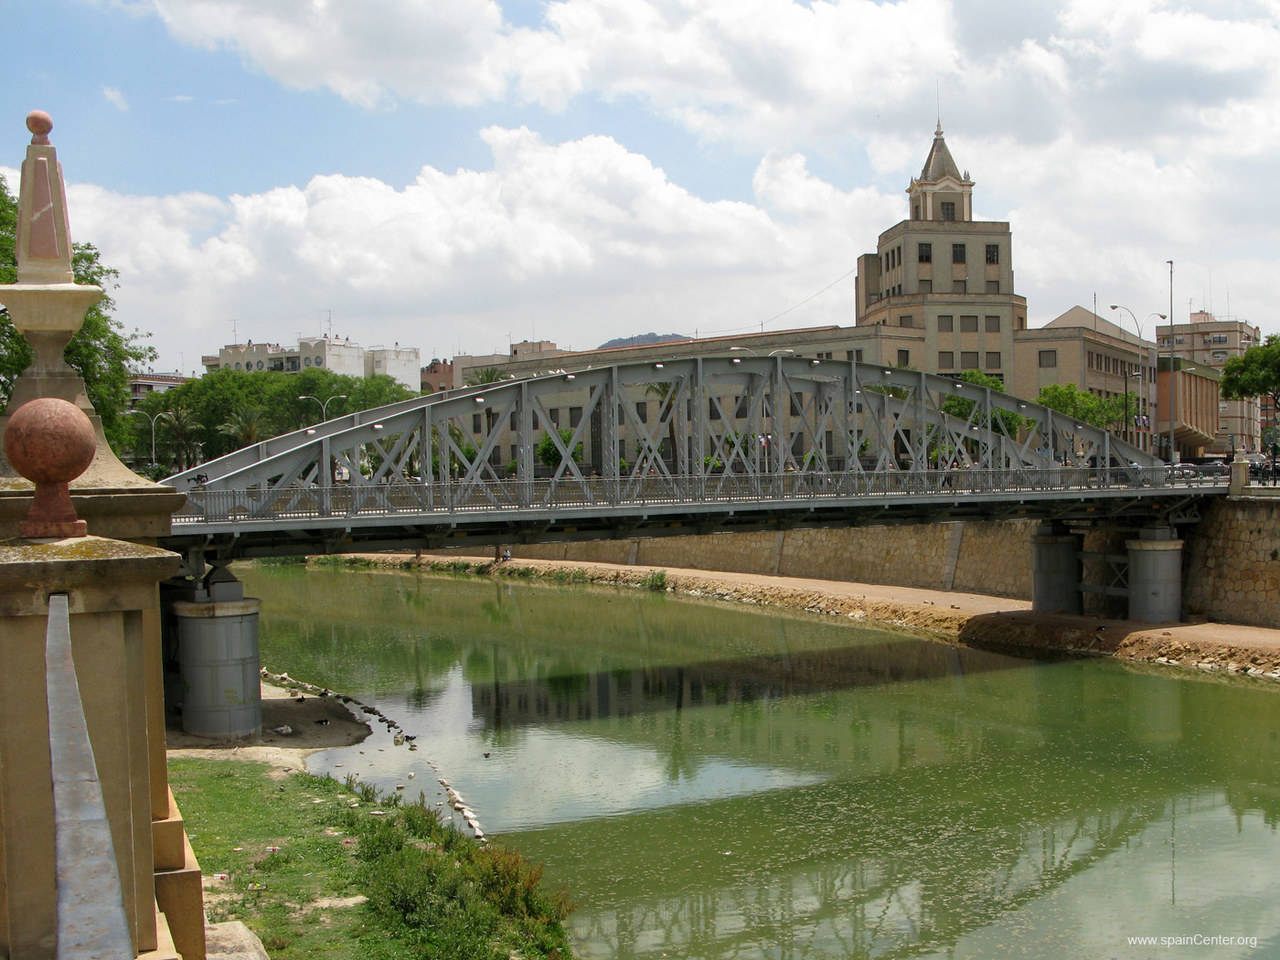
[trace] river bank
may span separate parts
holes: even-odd
[[[1280,630],[1207,621],[1156,625],[1098,617],[1034,614],[1028,601],[977,594],[878,584],[756,574],[562,560],[513,559],[495,563],[488,557],[425,552],[418,554],[357,554],[321,561],[474,575],[606,584],[664,590],[678,594],[801,611],[886,625],[973,647],[1009,651],[1052,651],[1080,655],[1110,656],[1118,659],[1280,680]]]

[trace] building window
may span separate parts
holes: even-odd
[[[647,401],[640,401],[635,404],[636,413],[640,422],[647,423]]]
[[[913,315],[900,315],[899,322],[900,327],[910,328],[914,326]]]
[[[976,333],[978,329],[978,317],[975,315],[960,315],[960,333],[967,333],[971,332]]]
[[[959,280],[953,280],[953,287],[952,292],[959,294],[967,294],[967,284],[965,280],[961,279]]]
[[[932,284],[930,279],[922,279],[918,281],[918,292],[924,294],[932,293]]]
[[[953,315],[939,315],[937,319],[937,328],[939,332],[953,332],[954,328]]]
[[[318,367],[323,366],[323,357],[318,355],[314,357],[314,366]]]
[[[978,368],[978,359],[979,355],[977,351],[962,351],[960,355],[961,363],[961,368],[967,370]]]
[[[953,264],[966,264],[966,246],[962,243],[956,243],[952,245],[952,260]]]
[[[575,428],[579,425],[582,417],[582,407],[570,407],[570,427]]]
[[[548,413],[551,423],[555,428],[559,428],[560,422],[560,408],[551,408]]]
[[[473,423],[472,430],[473,434],[479,434],[482,430],[482,420],[480,414],[473,414],[472,423]]]
[[[956,219],[955,212],[955,203],[948,201],[941,201],[941,216],[943,221],[953,221]]]
[[[997,294],[1000,293],[1000,282],[997,280],[987,280],[985,284],[986,293],[993,293]]]
[[[718,420],[722,419],[721,415],[721,411],[716,398],[708,398],[708,420]]]
[[[988,351],[986,354],[986,369],[991,370],[997,370],[1001,368],[1001,353],[997,351]]]
[[[954,352],[950,351],[939,351],[938,356],[938,366],[939,370],[950,370],[954,368]]]
[[[509,417],[509,428],[512,432],[518,429],[517,412],[513,409]]]
[[[918,244],[918,263],[931,263],[932,259],[931,244],[923,242]]]
[[[909,350],[901,349],[897,351],[897,365],[900,367],[906,367],[910,366],[910,355]]]
[[[985,331],[989,333],[998,333],[1001,329],[1000,317],[996,315],[987,315],[985,318]]]
[[[1038,353],[1038,367],[1044,369],[1057,367],[1057,350],[1040,350]]]
[[[1212,338],[1212,343],[1217,344],[1225,344],[1228,342],[1228,338],[1226,334],[1215,334]]]
[[[855,349],[852,353],[852,359],[858,362],[862,362],[863,358],[863,349]]]
[[[985,244],[985,262],[992,265],[999,264],[1000,260],[999,255],[999,244]]]

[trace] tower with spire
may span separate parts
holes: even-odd
[[[1013,333],[1026,327],[1026,300],[1014,293],[1011,234],[1008,222],[974,220],[972,203],[974,180],[954,162],[939,121],[921,172],[907,185],[908,217],[879,235],[876,252],[858,257],[855,322],[863,335],[865,360],[944,374],[978,370],[1012,384]]]

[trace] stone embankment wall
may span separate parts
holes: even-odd
[[[1280,497],[1245,497],[1212,503],[1184,548],[1184,608],[1187,613],[1227,622],[1280,628]]]
[[[853,527],[661,537],[573,543],[550,543],[512,547],[514,557],[566,560],[755,573],[834,580],[882,583],[1031,599],[1031,540],[1035,521],[1013,521]]]
[[[813,529],[544,544],[512,547],[517,557],[755,573],[954,590],[1031,600],[1031,540],[1037,521],[999,521]],[[1212,502],[1199,526],[1188,530],[1184,558],[1184,609],[1186,614],[1231,623],[1280,627],[1280,498],[1245,497]],[[1112,576],[1100,554],[1122,554],[1129,531],[1096,531],[1085,538],[1084,548],[1096,555],[1085,562],[1085,582],[1104,583]],[[1123,618],[1126,606],[1123,598],[1105,599],[1093,594],[1086,596],[1086,612]]]

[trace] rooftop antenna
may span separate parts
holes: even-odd
[[[941,131],[940,110],[940,79],[935,78],[935,86],[937,110],[937,128],[940,134]]]
[[[332,309],[327,310],[328,320],[328,339],[333,339],[332,320]]]
[[[237,318],[234,317],[229,319],[233,326],[233,343],[238,345]]]

